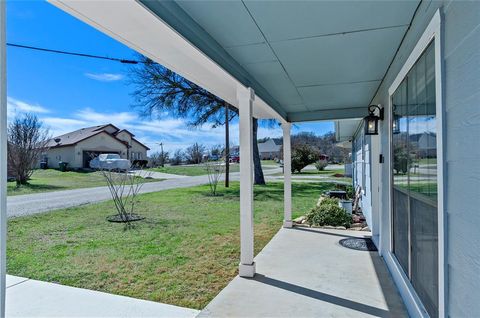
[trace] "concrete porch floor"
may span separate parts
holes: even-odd
[[[90,290],[72,287],[14,276],[7,275],[6,313],[6,317],[177,317],[181,318],[195,317],[199,311],[187,308],[111,294]]]
[[[370,236],[368,232],[299,228],[281,229],[267,246],[255,257],[257,273],[253,279],[249,279],[237,277],[228,284],[199,315],[199,317],[408,317],[406,310],[383,260],[379,256],[377,252],[371,252],[352,250],[339,245],[339,240],[344,238]]]

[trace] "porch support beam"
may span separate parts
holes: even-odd
[[[253,206],[253,136],[253,105],[255,94],[253,89],[240,86],[237,89],[237,98],[239,109],[240,151],[240,232],[241,250],[239,270],[239,276],[244,277],[251,277],[255,276],[254,249]]]
[[[351,119],[357,119],[362,118],[368,115],[368,111],[367,107],[355,107],[353,108],[340,108],[311,111],[300,112],[290,113],[287,114],[287,120],[290,122],[302,122],[311,121],[328,120]]]
[[[6,280],[6,253],[7,205],[7,119],[6,79],[6,28],[5,1],[0,1],[0,317],[5,317]]]
[[[282,123],[283,137],[283,158],[284,180],[284,218],[283,227],[287,228],[291,228],[293,224],[292,219],[292,215],[291,182],[291,123],[287,122]]]

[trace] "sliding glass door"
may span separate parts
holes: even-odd
[[[393,111],[392,122],[392,172],[392,214],[393,252],[399,263],[431,317],[438,317],[438,247],[437,178],[436,113],[435,90],[435,65],[434,46],[433,41],[420,57],[392,96]]]

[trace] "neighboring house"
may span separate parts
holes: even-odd
[[[271,160],[281,158],[281,147],[282,143],[280,139],[274,139],[270,138],[265,141],[261,143],[258,143],[258,148],[261,160]]]
[[[436,138],[436,134],[432,132],[422,132],[424,133],[413,134],[409,136],[410,143],[412,150],[410,151],[414,151],[419,158],[427,158],[436,156],[436,148],[437,150],[436,143],[437,143]]]
[[[111,124],[107,124],[80,129],[54,138],[47,143],[48,150],[44,153],[42,159],[48,159],[48,167],[57,168],[60,161],[67,162],[70,168],[89,168],[89,162],[92,158],[97,156],[102,153],[114,153],[119,154],[122,158],[129,159],[133,162],[135,160],[147,160],[147,152],[149,148],[138,140],[134,138],[134,134],[124,129],[120,129]]]

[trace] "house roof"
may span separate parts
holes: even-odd
[[[115,137],[119,132],[124,131],[128,132],[132,137],[132,139],[144,147],[148,150],[151,149],[136,139],[133,138],[134,135],[127,130],[123,129],[121,130],[115,126],[111,124],[103,124],[105,125],[100,125],[83,128],[50,139],[46,145],[46,147],[51,148],[63,147],[75,145],[82,141],[92,137],[101,133],[105,133],[109,135],[116,140],[122,143],[126,143],[125,142]],[[108,127],[112,127],[117,130],[115,134],[111,134],[105,129]]]
[[[281,148],[281,144],[278,143],[278,139],[277,141],[273,139],[269,139],[262,143],[258,143],[258,148],[260,153],[265,152],[279,152]]]

